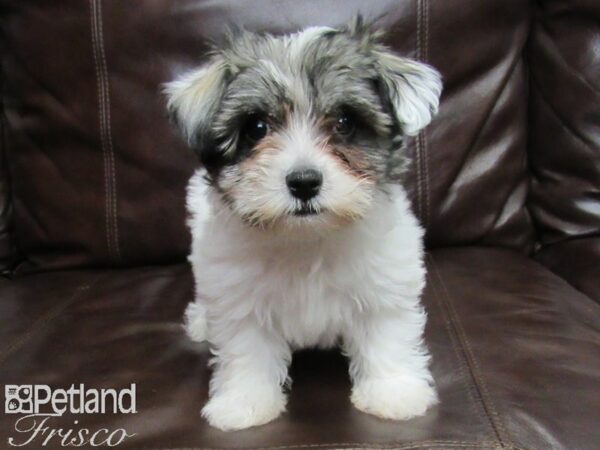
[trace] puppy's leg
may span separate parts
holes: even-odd
[[[291,358],[290,349],[283,339],[266,331],[257,323],[247,319],[241,323],[229,323],[225,326],[211,327],[211,340],[218,340],[214,348],[215,357],[213,361],[215,368],[210,384],[210,399],[201,412],[211,425],[222,430],[236,430],[264,424],[276,418],[285,408],[286,398],[281,388],[287,379],[287,368]]]
[[[196,342],[204,342],[207,338],[206,311],[204,305],[196,301],[189,303],[185,312],[184,327],[189,338]]]
[[[359,317],[353,327],[346,332],[344,338],[345,351],[350,358],[350,372],[353,383],[351,400],[359,410],[387,419],[401,420],[424,414],[428,407],[438,402],[428,364],[430,358],[422,341],[422,337],[426,316],[421,307],[417,306],[413,308],[372,312]]]

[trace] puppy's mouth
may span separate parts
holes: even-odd
[[[294,216],[301,217],[318,215],[318,214],[322,213],[322,210],[320,209],[315,208],[315,206],[309,203],[301,203],[297,208],[293,210],[291,214]]]

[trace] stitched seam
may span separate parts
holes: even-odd
[[[13,342],[8,344],[0,354],[0,364],[4,363],[8,357],[32,339],[33,336],[44,329],[68,307],[76,301],[92,287],[96,284],[100,277],[98,275],[92,282],[76,287],[71,296],[44,314],[34,322],[24,334],[16,338]]]
[[[92,49],[96,74],[98,97],[98,113],[100,125],[100,142],[103,155],[103,168],[104,186],[105,208],[105,231],[108,255],[110,259],[114,259],[114,252],[112,244],[112,226],[109,215],[110,205],[109,184],[107,175],[107,168],[108,166],[104,132],[105,127],[104,116],[102,109],[102,105],[104,102],[104,90],[101,78],[101,71],[99,67],[99,62],[96,33],[97,33],[95,16],[96,12],[95,4],[95,0],[89,0],[91,27]]]
[[[477,442],[433,440],[429,441],[416,442],[398,445],[398,443],[383,444],[363,443],[335,443],[313,444],[306,444],[275,446],[261,447],[224,447],[220,448],[206,447],[163,447],[164,450],[280,450],[318,448],[327,448],[332,447],[346,450],[354,448],[368,449],[369,448],[378,449],[401,450],[407,450],[443,448],[471,448],[482,449],[486,447],[493,449],[514,450],[526,450],[510,446],[501,447],[498,442],[490,441]],[[153,450],[157,447],[138,447],[137,450]]]
[[[453,328],[450,314],[444,304],[436,284],[436,280],[431,278],[431,285],[441,315],[444,319],[444,324],[452,346],[455,355],[459,363],[459,367],[461,374],[461,379],[465,390],[470,398],[469,406],[474,417],[479,417],[482,413],[485,414],[485,410],[481,411],[477,407],[480,403],[478,396],[475,392],[477,391],[476,387],[473,383],[473,380],[467,367],[467,362],[464,353],[461,349],[458,336],[455,329]],[[433,263],[431,255],[427,253],[427,258]],[[493,433],[493,428],[490,428]]]
[[[105,210],[105,221],[108,255],[112,261],[120,258],[120,250],[118,238],[115,167],[111,127],[109,88],[105,53],[104,49],[101,12],[101,5],[98,0],[89,0],[91,20],[93,53],[96,72],[99,103],[100,138],[103,154],[104,176]]]
[[[108,139],[108,152],[111,168],[110,172],[112,192],[111,191],[112,207],[112,216],[114,235],[113,236],[117,259],[121,258],[119,238],[117,200],[117,194],[116,173],[114,152],[112,132],[111,107],[110,96],[110,89],[106,55],[104,41],[103,27],[102,0],[98,0],[97,3],[98,12],[97,16],[99,35],[101,61],[101,65],[104,74],[105,92],[105,97],[106,131]]]
[[[418,215],[421,222],[424,228],[428,227],[427,226],[424,210],[424,204],[423,200],[424,196],[423,191],[423,182],[422,177],[423,172],[422,168],[423,164],[423,143],[422,136],[421,132],[416,136],[417,156],[417,181],[418,211]]]
[[[443,290],[445,295],[440,298],[445,298],[451,321],[461,344],[469,370],[480,397],[483,408],[494,431],[496,437],[503,449],[507,446],[512,447],[508,434],[495,407],[483,378],[481,369],[477,361],[467,336],[462,326],[448,290],[438,270],[433,256],[430,257],[431,264]]]

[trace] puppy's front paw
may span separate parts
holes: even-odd
[[[351,399],[356,408],[362,411],[382,418],[396,420],[404,420],[424,414],[428,408],[438,402],[436,391],[426,380],[414,377],[397,377],[393,378],[371,378],[360,381],[353,387]]]
[[[244,390],[228,390],[214,394],[209,400],[202,410],[202,415],[206,418],[210,425],[225,431],[238,430],[265,424],[276,418],[285,410],[286,398],[279,386],[275,388],[271,386],[249,386]]]

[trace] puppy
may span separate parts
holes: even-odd
[[[425,281],[422,230],[411,210],[401,179],[408,160],[404,145],[405,135],[414,135],[428,124],[437,110],[441,88],[440,75],[430,66],[392,54],[381,42],[381,34],[359,18],[345,28],[312,27],[291,35],[276,36],[239,30],[231,33],[203,66],[166,85],[168,109],[203,166],[192,177],[186,194],[192,243],[190,260],[195,278],[197,296],[185,312],[185,326],[191,339],[209,342],[213,355],[209,399],[201,412],[211,425],[223,430],[241,429],[267,423],[285,411],[287,371],[294,348],[340,346],[348,357],[352,386],[351,401],[360,410],[383,418],[399,420],[421,415],[437,401],[423,337],[426,315],[419,300]]]

